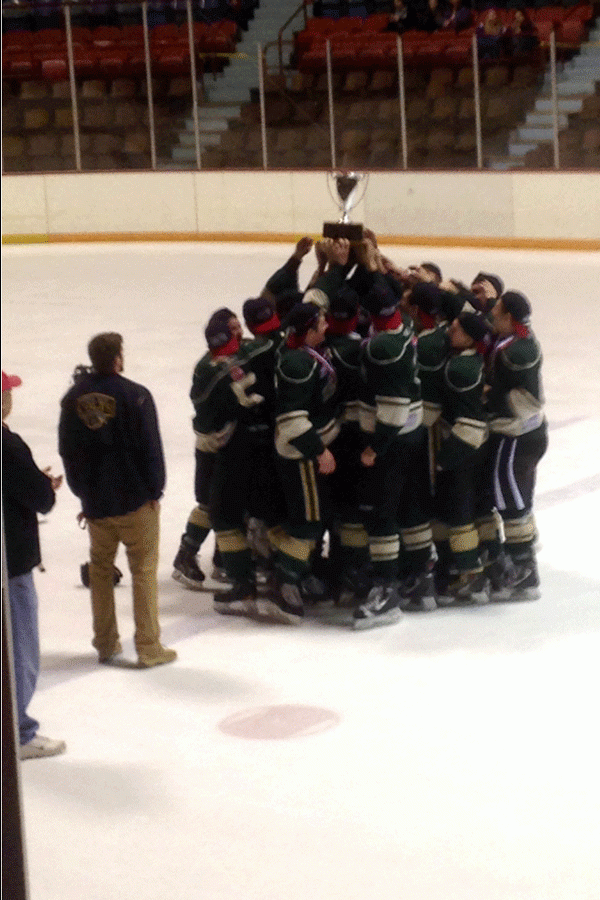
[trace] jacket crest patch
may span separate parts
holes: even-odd
[[[114,418],[116,414],[116,402],[114,397],[97,393],[91,393],[79,397],[77,401],[77,415],[89,430],[97,430],[106,425],[109,420]]]

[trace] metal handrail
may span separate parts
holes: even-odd
[[[309,0],[304,0],[295,11],[288,19],[281,28],[278,34],[277,42],[279,49],[279,54],[280,74],[283,74],[283,33],[287,27],[291,24],[302,10],[304,13],[304,25],[306,26],[308,20],[307,9],[308,5],[313,5]]]

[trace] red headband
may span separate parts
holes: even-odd
[[[268,321],[251,326],[250,329],[253,334],[260,334],[277,329],[281,325],[280,320],[276,311]]]
[[[210,353],[213,358],[216,358],[225,356],[229,356],[237,352],[240,346],[239,338],[232,336],[228,343],[218,348],[210,348]]]

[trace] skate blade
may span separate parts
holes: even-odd
[[[423,598],[417,601],[413,601],[401,602],[400,607],[403,612],[427,612],[434,611],[438,605],[435,598],[431,596]]]
[[[188,578],[176,569],[174,569],[172,573],[172,579],[182,584],[186,587],[192,590],[204,590],[204,582],[199,582]]]
[[[300,625],[303,621],[303,615],[295,614],[281,609],[274,601],[262,599],[259,599],[256,605],[260,617],[266,620],[277,622],[281,624],[292,625]]]
[[[402,611],[399,607],[383,615],[364,618],[355,618],[353,621],[353,630],[365,630],[377,627],[385,626],[394,624],[400,620],[402,616]]]
[[[229,603],[214,601],[213,604],[213,609],[220,614],[234,616],[251,616],[256,614],[256,607],[254,601],[250,600],[251,601],[237,601]]]

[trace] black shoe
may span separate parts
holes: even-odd
[[[80,571],[80,576],[83,584],[86,588],[90,588],[89,563],[81,564]],[[113,583],[116,587],[120,582],[122,577],[122,572],[115,566],[113,566]]]
[[[256,612],[256,590],[254,584],[249,581],[233,583],[231,590],[215,594],[213,604],[215,611],[227,615],[254,615]]]
[[[435,586],[433,572],[428,570],[416,575],[409,576],[402,584],[400,591],[401,596],[400,603],[400,608],[405,611],[431,611],[437,608]]]
[[[381,582],[372,586],[365,601],[355,609],[353,616],[353,626],[355,630],[361,630],[383,625],[393,624],[399,620],[402,614],[400,607],[400,596],[397,582]]]
[[[192,548],[180,547],[173,564],[172,578],[190,588],[198,590],[202,587],[205,577],[203,573],[199,568],[196,559],[196,554]]]

